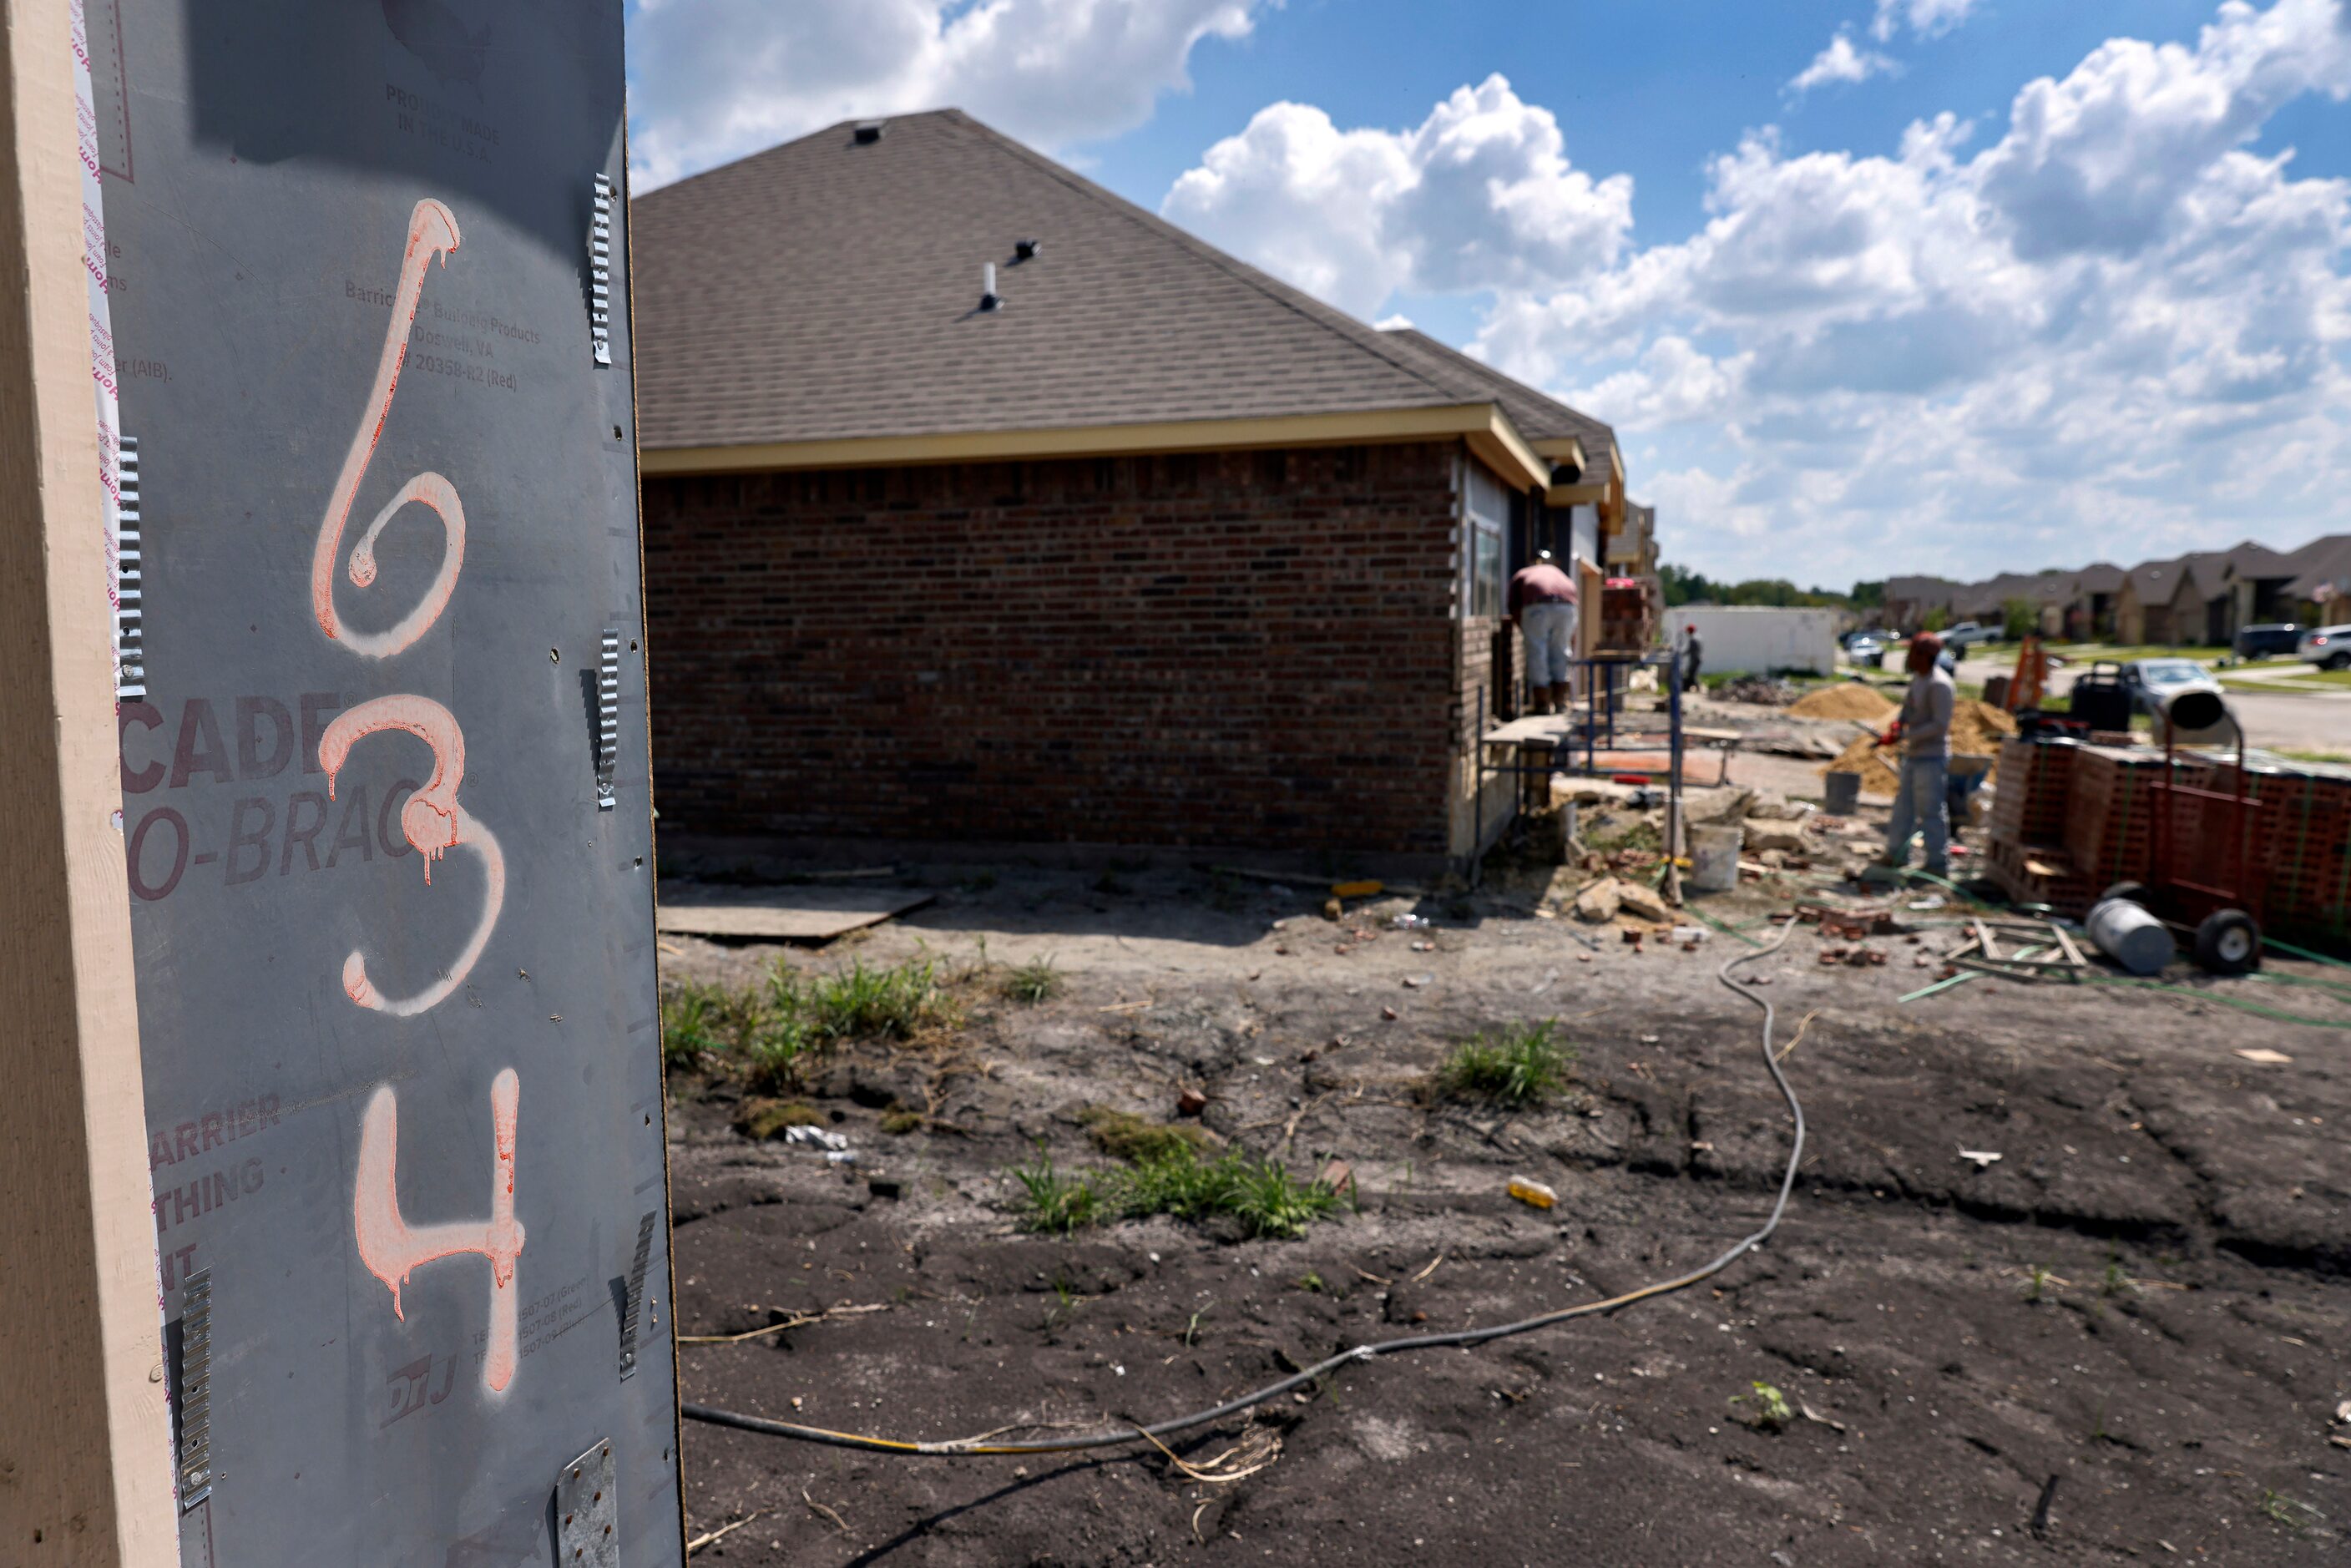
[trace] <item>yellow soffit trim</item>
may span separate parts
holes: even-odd
[[[1513,488],[1522,490],[1547,486],[1552,465],[1538,455],[1510,423],[1498,405],[1488,405],[1488,419],[1484,428],[1467,433],[1466,438],[1472,450]]]
[[[859,437],[757,444],[640,449],[639,467],[644,475],[684,475],[988,462],[1313,445],[1338,445],[1466,438],[1484,460],[1515,484],[1541,485],[1548,473],[1490,402],[1409,409],[1019,430]]]
[[[1547,488],[1546,504],[1554,507],[1563,507],[1579,504],[1597,504],[1606,497],[1608,487],[1606,483],[1589,483],[1588,480],[1573,485],[1554,485]]]

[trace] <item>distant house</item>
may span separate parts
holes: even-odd
[[[1604,559],[1629,516],[1623,456],[1609,427],[1413,331],[1379,331],[1275,280],[952,110],[832,128],[643,195],[631,208],[654,768],[665,834],[1221,846],[1458,862],[1500,830],[1517,793],[1506,779],[1474,795],[1474,727],[1517,686],[1502,618],[1510,572],[1545,544],[1573,566],[1589,638]]]
[[[2351,622],[2351,535],[2335,535],[2316,539],[2290,554],[2296,574],[2281,592],[2281,606],[2291,606],[2290,617],[2282,611],[2280,617],[2324,626]]]
[[[2217,585],[2224,607],[2217,642],[2230,643],[2244,626],[2293,620],[2294,605],[2290,590],[2302,570],[2294,557],[2249,540],[2222,554]]]
[[[2085,642],[2115,635],[2116,603],[2126,574],[2121,567],[2099,561],[2074,574],[2073,593],[2065,608],[2063,634],[2073,641]]]
[[[2063,631],[2066,608],[2074,594],[2074,574],[2053,570],[2032,574],[2002,574],[1980,583],[1961,586],[1952,593],[1951,612],[1956,620],[1974,620],[1990,626],[2003,623],[2009,604],[2020,600],[2031,607],[2033,631],[2040,635],[2055,636]]]
[[[2191,581],[2185,557],[2142,563],[2128,570],[2117,595],[2114,641],[2126,645],[2171,644],[2188,641],[2175,635],[2175,607]]]
[[[1946,579],[1931,576],[1902,576],[1890,578],[1886,584],[1884,605],[1884,624],[1893,630],[1907,633],[1921,630],[1929,615],[1938,612],[1949,616],[1955,597],[1965,586]]]

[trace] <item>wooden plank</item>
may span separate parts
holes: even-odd
[[[1982,920],[1977,919],[1972,925],[1984,958],[1997,961],[2001,956],[1991,935]]]
[[[2088,968],[2086,960],[2070,936],[2063,927],[2052,923],[2049,928],[2069,961],[2076,967]]]
[[[657,908],[656,927],[660,933],[738,940],[762,940],[822,943],[928,905],[937,895],[920,890],[895,891],[812,885],[760,891],[758,897],[718,898],[702,888],[682,897],[665,896]]]
[[[5,0],[0,36],[0,260],[12,285],[0,314],[0,666],[9,671],[0,699],[0,1015],[8,1024],[9,1093],[0,1097],[0,1188],[9,1206],[0,1252],[0,1313],[12,1350],[0,1359],[0,1560],[97,1568],[161,1568],[179,1562],[157,1297],[158,1257],[146,1139],[111,663],[113,635],[91,359],[72,31],[64,6]]]

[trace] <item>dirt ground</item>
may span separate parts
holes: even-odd
[[[2351,1530],[2351,1033],[2273,1021],[2197,998],[1980,979],[1906,1005],[1949,931],[1883,938],[1884,967],[1823,967],[1812,927],[1748,970],[1772,1005],[1810,1128],[1795,1197],[1775,1240],[1705,1287],[1485,1347],[1380,1360],[1175,1445],[1195,1465],[1244,1445],[1270,1464],[1229,1485],[1190,1480],[1155,1450],[1052,1458],[896,1458],[829,1449],[688,1422],[684,1442],[691,1535],[757,1516],[695,1553],[696,1563],[1829,1563],[2068,1562],[2342,1563]],[[893,1437],[950,1438],[1024,1423],[1075,1427],[1153,1420],[1214,1403],[1363,1341],[1499,1322],[1624,1291],[1701,1262],[1760,1223],[1782,1173],[1792,1127],[1760,1061],[1760,1010],[1715,978],[1735,938],[1659,951],[1489,896],[1377,903],[1327,922],[1320,885],[1232,883],[1166,853],[1110,868],[928,864],[904,879],[941,894],[920,914],[820,950],[665,940],[669,977],[750,980],[778,958],[807,970],[928,956],[971,975],[965,1026],[928,1046],[851,1050],[812,1096],[857,1161],[734,1132],[735,1092],[722,1080],[673,1080],[676,1325],[684,1335],[733,1334],[825,1308],[874,1308],[737,1343],[680,1349],[686,1400]],[[1045,1239],[1015,1228],[1006,1170],[1043,1143],[1065,1167],[1102,1165],[1075,1118],[1086,1103],[1169,1118],[1183,1086],[1207,1092],[1210,1128],[1307,1171],[1349,1161],[1361,1204],[1295,1241],[1244,1241],[1160,1218]],[[1515,1115],[1426,1099],[1421,1083],[1455,1042],[1499,1023],[1556,1017],[1579,1054],[1568,1092]],[[2180,974],[2204,995],[2351,1019],[2322,989]],[[997,998],[975,967],[1050,959],[1067,984],[1036,1007]],[[1778,1430],[1756,1423],[1758,1382],[1781,1389],[1795,1417]],[[1558,1189],[1548,1214],[1505,1196],[1513,1175]],[[884,1134],[893,1102],[954,1125]],[[1761,915],[1753,894],[1709,905],[1727,923]],[[1379,915],[1411,908],[1434,921],[1426,930],[1380,929]]]

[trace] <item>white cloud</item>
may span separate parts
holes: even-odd
[[[1369,316],[1395,291],[1437,292],[1552,288],[1608,267],[1616,260],[1631,224],[1632,181],[1623,174],[1598,181],[1571,164],[1555,116],[1518,98],[1506,78],[1495,74],[1478,86],[1458,89],[1414,130],[1340,130],[1321,109],[1284,101],[1269,106],[1177,179],[1162,205],[1165,215],[1343,308]]]
[[[633,176],[644,189],[843,120],[957,106],[1016,137],[1050,149],[1114,134],[1144,122],[1160,94],[1187,89],[1190,53],[1204,38],[1243,38],[1269,0],[646,0],[630,23]]]
[[[1849,35],[1840,31],[1804,69],[1788,82],[1788,91],[1799,95],[1831,83],[1858,83],[1874,76],[1893,73],[1899,69],[1895,61],[1883,55],[1855,47]]]
[[[1906,23],[1914,34],[1929,37],[1939,37],[1967,21],[1978,0],[1877,0],[1876,13],[1870,26],[1871,35],[1881,42],[1891,41],[1899,25]]]
[[[1991,571],[2151,555],[2259,537],[2281,545],[2351,527],[2341,503],[2351,463],[2351,179],[2295,176],[2292,154],[2252,146],[2282,107],[2306,97],[2351,98],[2351,16],[2337,0],[2277,0],[2265,9],[2230,0],[2190,46],[2110,40],[2064,74],[2022,87],[2002,126],[1980,127],[1948,114],[1915,122],[1889,152],[1789,152],[1770,130],[1751,133],[1708,166],[1706,221],[1680,240],[1630,251],[1617,224],[1609,264],[1562,277],[1558,252],[1524,240],[1486,204],[1475,267],[1432,268],[1405,203],[1370,202],[1378,217],[1348,230],[1345,192],[1301,200],[1301,183],[1262,183],[1247,223],[1218,236],[1248,256],[1324,257],[1323,292],[1343,303],[1384,285],[1473,295],[1485,315],[1472,351],[1620,425],[1636,492],[1660,502],[1669,554],[1708,570],[1841,580],[1911,570]],[[1382,149],[1383,167],[1413,169],[1391,133],[1340,131],[1315,110],[1290,106],[1332,148]]]

